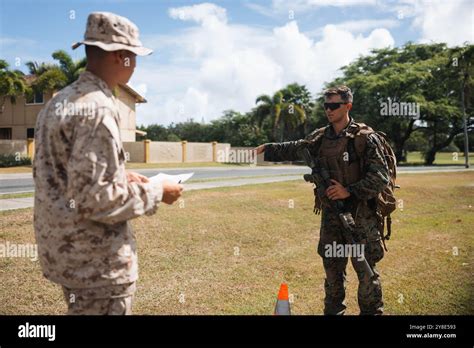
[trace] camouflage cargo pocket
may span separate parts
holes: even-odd
[[[367,242],[365,248],[366,248],[365,253],[367,259],[370,264],[378,263],[384,256],[384,251],[383,244],[379,230],[375,228],[370,230],[367,234]]]

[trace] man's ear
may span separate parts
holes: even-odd
[[[349,112],[352,108],[352,103],[348,103],[347,106]]]
[[[112,52],[113,56],[113,60],[115,64],[121,64],[121,63],[123,60],[123,55],[121,51],[119,49],[118,51],[114,51]]]
[[[126,50],[122,50],[120,51],[119,52],[119,61],[124,67],[129,68],[131,65],[132,64],[130,55]]]
[[[115,63],[125,66],[130,59],[127,55],[125,51],[121,50],[120,50],[112,52],[114,53],[114,59]]]

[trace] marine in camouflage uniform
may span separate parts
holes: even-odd
[[[69,314],[130,314],[132,299],[138,274],[138,268],[135,237],[128,220],[144,214],[154,214],[163,196],[162,185],[128,181],[125,169],[125,154],[119,131],[119,109],[117,101],[106,83],[89,71],[84,71],[77,81],[60,91],[49,101],[38,115],[35,136],[35,157],[33,171],[35,186],[34,226],[40,261],[45,278],[62,285]],[[132,43],[143,52],[136,27],[125,18],[108,13],[92,13],[89,17],[86,39],[107,42],[118,49]],[[112,39],[111,28],[118,28],[114,38],[120,40],[119,47]]]
[[[312,155],[319,158],[323,166],[328,170],[330,177],[343,185],[350,194],[349,198],[345,199],[345,205],[351,212],[356,224],[355,236],[356,241],[364,245],[364,255],[376,275],[372,278],[367,277],[360,263],[352,263],[359,279],[358,300],[361,314],[383,314],[382,288],[379,275],[374,266],[384,257],[384,250],[379,229],[380,223],[375,210],[375,199],[389,182],[388,168],[374,134],[368,134],[363,157],[359,159],[352,140],[360,127],[350,117],[349,124],[337,135],[330,123],[326,128],[314,131],[305,139],[280,143],[265,144],[265,160],[274,162],[301,160],[299,153],[302,148],[307,147]],[[346,267],[348,262],[348,257],[327,257],[325,251],[326,246],[336,244],[344,244],[343,233],[343,226],[336,212],[327,204],[328,197],[318,197],[317,201],[321,202],[320,206],[314,209],[321,208],[321,219],[320,238],[317,250],[322,259],[326,275],[325,286],[324,314],[333,315],[344,314],[345,310]],[[319,141],[314,140],[319,136]]]

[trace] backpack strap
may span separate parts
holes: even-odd
[[[317,153],[319,153],[319,150],[321,146],[325,131],[328,126],[327,126],[317,129],[304,138],[306,140],[314,144],[314,148],[315,148]]]
[[[363,123],[355,123],[358,125],[358,129],[354,132],[354,136],[353,140],[356,153],[359,159],[360,165],[360,172],[364,173],[365,166],[364,157],[368,139],[369,134],[375,134],[379,133],[375,131],[370,127]],[[392,222],[390,214],[385,217],[380,214],[377,215],[380,220],[381,226],[381,237],[383,245],[384,250],[388,251],[385,241],[390,239],[391,233],[391,226]],[[377,146],[382,147],[382,146],[376,137]],[[387,230],[387,234],[385,236],[384,231],[386,225]]]
[[[355,151],[360,163],[360,174],[364,174],[365,170],[365,166],[364,157],[367,143],[369,135],[376,132],[370,127],[363,123],[355,123],[359,127],[353,133],[353,138],[351,138],[351,142],[353,139],[353,143]]]
[[[358,128],[354,133],[354,144],[356,152],[359,157],[359,158],[363,158],[365,151],[367,143],[368,136],[371,134],[375,133],[375,132],[372,128],[368,126],[363,123],[356,123],[358,127]]]
[[[319,141],[322,137],[324,133],[325,129],[329,126],[324,126],[326,127],[322,127],[315,130],[305,137],[305,140],[312,141]]]

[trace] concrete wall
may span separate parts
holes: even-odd
[[[0,140],[0,154],[9,155],[15,155],[18,153],[23,157],[27,157],[27,141],[25,140]]]
[[[230,144],[226,143],[217,143],[216,146],[216,162],[226,162],[226,158],[227,159],[226,155],[229,151],[231,147]]]
[[[149,163],[182,163],[182,142],[152,142],[151,140],[150,145]]]
[[[126,160],[130,162],[145,163],[147,158],[149,163],[154,163],[211,162],[215,161],[220,162],[249,163],[247,155],[254,148],[231,148],[230,144],[208,143],[166,142],[144,142],[123,142]],[[33,158],[34,146],[34,138],[27,140],[0,140],[0,154],[12,154],[21,153],[22,156],[28,156],[28,147],[30,152],[29,156]],[[186,156],[183,159],[183,149]]]
[[[214,160],[219,161],[218,156],[214,152],[214,147],[213,143],[179,142],[158,142],[148,141],[148,163],[178,163],[187,162],[191,163],[202,162],[213,162]],[[124,148],[129,162],[145,162],[147,157],[145,152],[147,147],[144,142],[123,142]],[[230,144],[222,144],[216,143],[215,147],[216,153],[220,150],[224,152],[230,150]],[[183,158],[183,150],[184,148],[185,158]]]
[[[255,157],[254,147],[230,147],[227,153],[224,152],[226,158],[225,162],[232,163],[241,163],[256,164],[260,164],[264,163],[264,157],[263,153],[256,156],[256,162]]]
[[[190,142],[192,143],[187,143],[186,154],[185,162],[213,162],[213,152],[212,143],[198,143]]]
[[[137,162],[141,163],[145,161],[144,148],[144,143],[142,142],[123,142],[124,149],[126,153],[125,156],[126,156],[126,160],[130,162]]]

